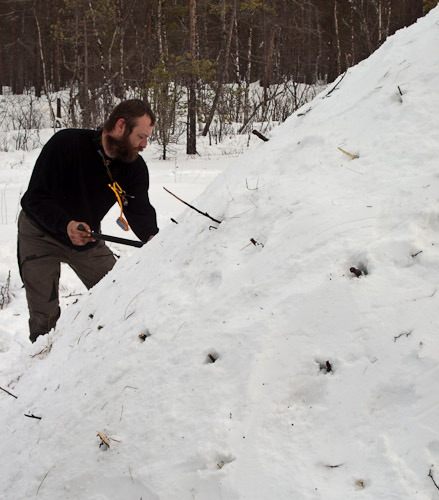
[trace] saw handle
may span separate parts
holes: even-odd
[[[131,240],[98,233],[92,231],[91,234],[92,237],[97,240],[102,240],[121,244],[135,247],[140,248],[147,242]],[[76,228],[81,231],[86,231],[86,230],[83,224],[79,224]]]

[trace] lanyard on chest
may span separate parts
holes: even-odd
[[[101,150],[98,150],[99,153],[103,161],[108,176],[111,182],[108,185],[115,195],[121,210],[120,215],[116,221],[116,222],[123,230],[128,231],[130,230],[128,223],[123,216],[123,208],[128,205],[128,198],[135,198],[127,194],[114,179],[109,166],[110,160],[106,158]]]

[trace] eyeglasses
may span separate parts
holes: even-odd
[[[121,209],[121,213],[119,217],[115,222],[125,231],[129,231],[129,227],[128,222],[124,219],[123,215],[123,207],[128,205],[128,201],[126,198],[131,196],[126,193],[119,185],[117,182],[113,182],[113,184],[108,184],[109,188],[115,193],[116,197]]]

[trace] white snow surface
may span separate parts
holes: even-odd
[[[355,67],[271,133],[269,142],[253,141],[249,151],[234,160],[192,203],[222,223],[217,223],[179,204],[178,224],[168,223],[145,248],[124,253],[113,271],[88,293],[66,300],[56,329],[32,345],[27,341],[25,300],[14,266],[15,213],[2,223],[2,277],[12,267],[16,297],[1,313],[0,385],[18,398],[0,391],[1,452],[0,457],[0,498],[7,500],[38,499],[229,500],[406,500],[439,498],[438,392],[439,362],[439,7],[411,27],[397,32],[371,57]],[[12,163],[22,161],[23,153],[2,153],[11,169],[3,169],[2,219],[8,196],[20,192]],[[27,179],[38,151],[26,154]],[[184,191],[170,178],[167,187],[184,198]],[[99,431],[109,438],[111,447],[100,446]],[[349,270],[352,266],[365,272],[358,278]],[[151,334],[142,342],[138,334]],[[359,158],[348,157],[339,147]]]

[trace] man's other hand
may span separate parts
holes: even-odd
[[[67,233],[70,239],[74,245],[78,246],[82,246],[90,242],[96,241],[91,237],[91,230],[88,224],[84,222],[80,222],[72,220],[67,226]],[[85,230],[81,229],[77,229],[81,224]]]

